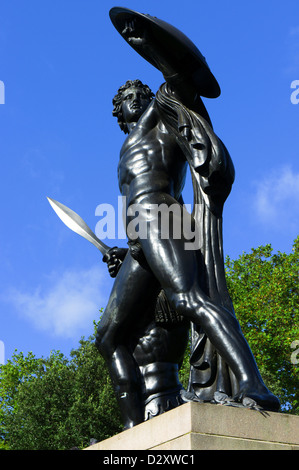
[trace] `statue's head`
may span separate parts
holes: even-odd
[[[137,122],[140,117],[147,108],[154,96],[150,88],[139,80],[128,80],[124,85],[119,88],[118,92],[113,99],[113,106],[114,106],[112,114],[117,117],[119,126],[124,133],[128,133],[129,131],[128,124]]]

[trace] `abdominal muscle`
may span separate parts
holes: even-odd
[[[187,164],[182,158],[178,158],[181,154],[176,145],[169,145],[169,135],[166,143],[159,140],[155,134],[156,141],[147,138],[140,141],[135,145],[129,148],[121,158],[119,163],[118,170],[119,183],[121,194],[127,198],[127,205],[140,202],[144,195],[158,192],[165,193],[177,199],[180,197],[184,184]]]

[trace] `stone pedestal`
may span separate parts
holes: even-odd
[[[291,450],[299,449],[299,416],[270,412],[261,412],[254,410],[213,404],[197,403],[187,403],[119,434],[89,447],[84,450],[153,450],[157,451],[174,450]]]

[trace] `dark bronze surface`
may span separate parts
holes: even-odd
[[[120,152],[118,175],[121,194],[126,197],[127,211],[126,226],[129,246],[128,250],[113,248],[104,258],[115,281],[108,304],[99,325],[96,344],[107,363],[126,429],[189,400],[199,400],[276,410],[280,407],[278,400],[266,387],[260,375],[255,360],[239,326],[226,286],[222,249],[222,210],[234,180],[234,167],[226,147],[213,131],[210,118],[199,96],[217,97],[220,92],[219,86],[198,49],[180,32],[161,20],[121,8],[114,8],[110,13],[113,24],[126,40],[138,53],[161,71],[166,81],[153,98],[148,88],[138,81],[129,81],[121,87],[113,102],[115,115],[122,130],[128,134]],[[155,206],[176,210],[168,213],[169,237],[163,237],[161,229],[162,217],[160,213],[155,220],[149,211],[144,209],[141,221],[148,227],[151,222],[155,222],[143,237],[135,237],[130,225],[134,218],[134,203],[145,209]],[[191,331],[190,379],[187,391],[183,390],[178,378],[178,372],[187,344],[190,325]],[[192,214],[186,215],[183,207],[182,192],[188,166],[191,170],[194,192],[194,208]],[[190,224],[196,244],[183,232],[180,237],[173,236],[184,215]]]

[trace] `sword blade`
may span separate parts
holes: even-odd
[[[66,206],[59,202],[51,198],[47,197],[48,201],[55,212],[65,225],[73,231],[86,239],[99,249],[102,254],[104,255],[109,251],[110,247],[105,244],[99,239],[95,235],[84,221],[78,214]]]

